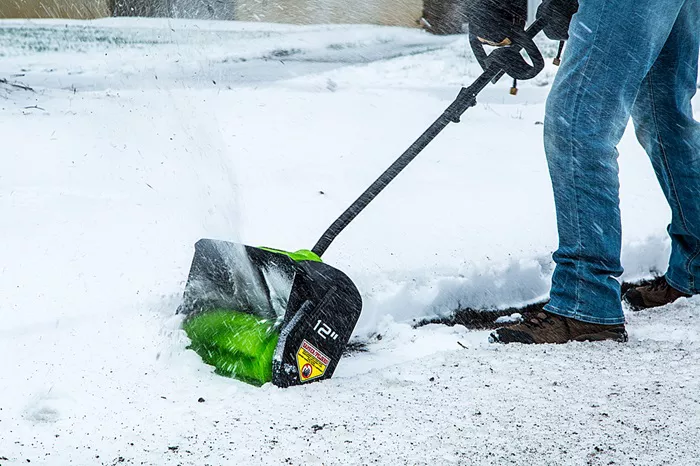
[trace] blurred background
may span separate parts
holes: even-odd
[[[356,1],[338,0],[4,0],[0,6],[0,18],[56,18],[89,19],[112,16],[130,16],[228,20],[301,24],[325,24],[332,23],[375,24],[409,27],[422,27],[436,34],[456,34],[462,32],[464,20],[463,15],[465,0],[360,0]],[[538,0],[530,0],[530,14],[533,15]]]

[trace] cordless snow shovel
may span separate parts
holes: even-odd
[[[195,252],[179,312],[186,315],[183,326],[191,341],[191,346],[205,362],[215,367],[217,373],[258,385],[271,381],[279,387],[288,387],[331,378],[342,356],[361,313],[362,303],[360,294],[353,282],[342,272],[322,262],[321,257],[337,236],[450,122],[457,122],[465,111],[476,104],[476,97],[491,81],[495,82],[506,72],[516,79],[528,79],[537,75],[544,65],[543,57],[532,39],[542,28],[541,20],[536,20],[514,45],[494,50],[488,57],[484,71],[471,86],[462,89],[453,103],[324,233],[313,248],[292,253],[268,248],[247,246],[225,241],[202,239],[195,244]],[[520,54],[521,47],[526,50],[533,64],[526,63]]]

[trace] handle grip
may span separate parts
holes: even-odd
[[[511,38],[512,45],[500,47],[487,55],[482,42],[474,34],[469,37],[470,45],[475,56],[482,69],[486,70],[490,65],[494,65],[513,78],[519,80],[526,80],[531,79],[538,75],[544,67],[544,59],[539,49],[533,40],[531,35],[532,29],[526,31],[521,31]],[[531,66],[520,53],[521,48],[525,51],[533,62]]]

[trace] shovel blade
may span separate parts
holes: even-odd
[[[178,313],[191,315],[216,309],[228,309],[238,312],[251,314],[268,319],[283,319],[296,271],[296,264],[287,256],[261,249],[230,242],[208,239],[200,239],[195,245],[195,251],[184,293],[182,303],[178,309]]]
[[[196,243],[194,256],[179,312],[192,319],[204,313],[227,311],[254,315],[267,323],[274,322],[274,330],[280,334],[273,356],[271,380],[276,386],[287,387],[330,378],[333,374],[350,338],[361,313],[362,303],[359,292],[350,279],[342,272],[317,260],[309,260],[308,256],[252,247],[224,241],[202,239]],[[229,338],[231,348],[235,346],[237,334],[231,330]]]

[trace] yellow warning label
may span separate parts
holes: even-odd
[[[297,353],[297,363],[301,382],[309,381],[321,377],[325,372],[330,361],[328,357],[315,347],[305,340],[304,339]]]

